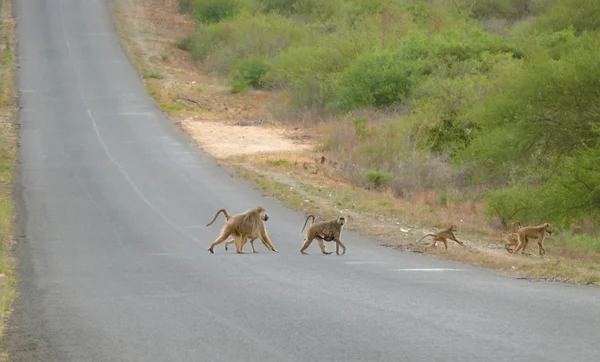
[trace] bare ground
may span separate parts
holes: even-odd
[[[500,238],[500,231],[482,221],[482,205],[475,202],[450,202],[442,207],[436,204],[434,195],[425,193],[416,200],[404,200],[384,191],[367,190],[353,186],[341,176],[338,164],[327,155],[325,163],[320,162],[321,155],[317,150],[318,140],[311,137],[324,129],[295,126],[278,121],[270,111],[272,105],[284,102],[284,96],[278,93],[252,90],[239,94],[232,94],[228,85],[221,79],[210,76],[190,54],[176,47],[174,43],[194,30],[193,19],[180,13],[177,0],[111,0],[115,24],[123,40],[123,45],[143,79],[149,92],[171,119],[194,138],[200,147],[223,163],[234,167],[238,173],[262,187],[268,193],[279,197],[286,203],[300,210],[318,214],[326,218],[342,213],[349,218],[348,229],[378,238],[382,244],[396,250],[422,252],[435,256],[471,263],[533,280],[548,280],[597,286],[600,279],[600,272],[594,266],[600,262],[597,255],[580,253],[568,258],[552,255],[553,250],[560,250],[561,246],[552,243],[552,238],[548,239],[548,256],[541,257],[531,254],[524,256],[507,254]],[[463,248],[450,241],[448,252],[443,247],[427,248],[426,241],[415,247],[414,243],[424,234],[438,230],[452,223],[458,224],[457,237],[469,246]],[[530,244],[528,251],[532,254],[534,246]]]

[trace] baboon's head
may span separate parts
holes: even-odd
[[[455,232],[457,231],[457,229],[456,225],[451,225],[449,228],[450,231]]]
[[[344,225],[345,223],[345,217],[341,216],[343,217],[338,217],[338,222],[340,225]]]
[[[256,209],[259,214],[261,219],[266,222],[269,218],[268,214],[267,214],[265,209],[261,206],[260,206]]]
[[[547,223],[545,225],[546,232],[549,234],[552,234],[552,228],[551,224]]]

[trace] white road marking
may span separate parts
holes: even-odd
[[[443,268],[406,268],[402,269],[396,269],[396,271],[464,271],[465,269],[444,268]]]

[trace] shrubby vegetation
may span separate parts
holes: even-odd
[[[485,197],[488,215],[505,223],[516,218],[527,224],[547,220],[561,227],[595,224],[600,220],[600,19],[600,0],[184,0],[180,0],[183,10],[190,12],[198,21],[197,31],[179,43],[202,61],[207,70],[229,77],[235,92],[253,87],[290,93],[289,110],[319,112],[341,125],[324,141],[323,148],[338,155],[343,162],[353,166],[348,175],[364,186],[392,188],[398,196],[428,189],[460,189]]]

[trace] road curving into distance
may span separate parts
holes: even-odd
[[[16,0],[19,48],[20,134],[20,236],[17,250],[20,284],[6,343],[14,361],[262,361],[597,361],[599,356],[600,294],[595,290],[519,280],[471,266],[388,249],[351,233],[342,234],[349,250],[345,256],[322,256],[312,244],[309,257],[300,255],[302,214],[284,207],[226,173],[165,118],[149,96],[124,53],[113,27],[105,0]],[[223,217],[209,228],[203,227],[222,206],[234,213],[262,204],[269,212],[268,230],[279,253],[270,253],[257,241],[258,254],[238,255],[218,245],[213,256],[206,251],[223,224]]]

